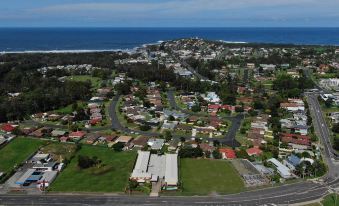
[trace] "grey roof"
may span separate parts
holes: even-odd
[[[154,150],[159,150],[163,147],[165,140],[163,139],[152,139],[148,140],[148,145],[152,147],[150,148]]]
[[[26,182],[25,181],[37,170],[33,169],[29,169],[14,183],[18,184],[22,184]]]
[[[301,159],[295,155],[292,154],[292,155],[287,158],[287,161],[295,167],[299,165],[301,163]]]
[[[151,174],[147,172],[148,166],[148,165],[150,157],[150,152],[148,151],[138,151],[138,155],[137,160],[132,173],[131,178],[151,178]]]
[[[40,182],[44,181],[48,183],[51,183],[56,177],[58,173],[57,171],[46,171],[42,176],[42,178],[38,181]]]
[[[168,185],[177,185],[178,181],[178,155],[176,154],[166,154],[166,162],[165,179],[165,183]]]

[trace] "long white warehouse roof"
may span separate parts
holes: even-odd
[[[165,179],[165,183],[166,181],[167,185],[177,185],[178,181],[178,155],[176,154],[166,154]]]

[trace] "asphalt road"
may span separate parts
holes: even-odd
[[[112,124],[112,128],[119,131],[129,134],[138,134],[143,135],[149,137],[158,137],[160,134],[156,132],[134,130],[124,126],[120,122],[116,113],[116,109],[120,96],[118,95],[114,97],[113,97],[112,101],[109,107],[109,113],[111,120]],[[234,147],[241,145],[235,140],[235,134],[238,129],[239,129],[243,115],[239,115],[235,117],[229,117],[228,119],[233,122],[232,123],[231,127],[228,132],[225,136],[225,138],[211,138],[207,136],[201,139],[216,140],[217,140],[226,145]],[[190,135],[173,135],[174,138],[178,138],[183,137],[187,139],[191,139],[193,137]]]
[[[315,128],[316,133],[317,132],[323,146],[323,157],[326,161],[329,168],[329,171],[327,175],[328,181],[332,181],[338,178],[339,178],[339,167],[337,162],[336,161],[337,157],[336,152],[332,147],[330,137],[330,133],[329,128],[323,115],[320,104],[319,103],[317,98],[317,94],[310,93],[306,94],[305,93],[313,118],[313,124]]]
[[[298,183],[290,185],[286,185],[279,187],[246,192],[237,194],[218,196],[206,196],[202,197],[194,196],[193,197],[177,196],[159,197],[155,198],[143,196],[136,196],[114,195],[105,194],[101,195],[93,195],[63,194],[58,195],[52,194],[31,196],[25,195],[0,195],[0,203],[4,205],[245,205],[275,205],[273,204],[285,205],[318,199],[327,193],[327,188],[318,184],[307,182],[305,183]]]
[[[193,73],[193,75],[194,75],[199,79],[205,81],[209,81],[209,79],[207,77],[203,76],[196,71],[196,70],[183,60],[182,59],[181,64],[185,67],[189,70],[189,71]]]
[[[239,129],[241,125],[241,121],[243,120],[244,116],[243,114],[239,114],[236,116],[231,116],[227,117],[228,120],[232,122],[231,126],[228,131],[226,135],[222,139],[218,138],[215,139],[217,139],[224,144],[229,146],[234,147],[240,146],[240,144],[235,138],[236,133]],[[168,100],[171,107],[172,108],[183,113],[185,113],[191,115],[199,116],[200,115],[191,111],[180,108],[177,104],[175,98],[174,92],[173,90],[169,90],[167,93]]]

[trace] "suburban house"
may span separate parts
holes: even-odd
[[[69,134],[69,138],[76,140],[79,140],[85,137],[86,133],[82,131],[75,131],[77,132],[73,132]]]
[[[144,136],[139,136],[141,137],[136,138],[131,141],[131,146],[134,148],[140,149],[144,148],[147,144],[148,140],[148,138]]]
[[[295,134],[283,133],[282,133],[280,134],[281,138],[281,142],[285,143],[289,145],[294,149],[306,150],[310,148],[311,144],[311,140],[309,136]]]
[[[219,151],[221,153],[222,157],[222,159],[234,159],[236,158],[236,154],[234,150],[229,148],[220,148]]]
[[[152,150],[161,150],[165,142],[165,140],[164,139],[160,139],[153,138],[149,139],[147,143],[148,145],[149,146],[150,146]]]
[[[257,147],[253,147],[246,150],[246,151],[249,156],[259,156],[264,152],[262,150]]]

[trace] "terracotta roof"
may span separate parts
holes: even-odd
[[[294,144],[310,146],[311,144],[310,137],[304,135],[292,134],[282,133],[281,136],[281,141],[285,143],[290,143]]]
[[[254,147],[252,148],[250,148],[246,150],[247,154],[250,156],[254,155],[258,156],[262,154],[262,150],[258,149],[260,148]]]
[[[15,128],[13,125],[9,124],[4,124],[1,126],[1,130],[5,131],[6,132],[12,132]]]
[[[203,143],[199,144],[200,148],[205,152],[206,151],[213,151],[214,150],[214,146],[212,146],[206,143]]]
[[[73,132],[68,136],[71,137],[76,138],[80,138],[84,137],[86,133],[81,131],[76,131],[78,132]]]
[[[142,136],[140,137],[139,137],[133,140],[132,143],[133,145],[138,146],[145,146],[147,144],[148,140],[148,138],[143,136]]]
[[[219,152],[223,154],[223,156],[224,156],[228,159],[232,159],[236,158],[236,154],[234,150],[229,148],[221,148],[220,147]]]

